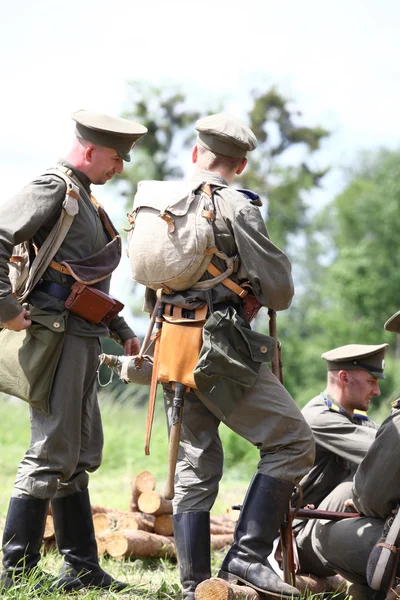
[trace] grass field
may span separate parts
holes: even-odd
[[[158,491],[163,492],[166,477],[167,453],[167,433],[162,403],[158,399],[149,456],[145,456],[143,448],[146,417],[145,410],[135,408],[128,398],[121,403],[111,402],[105,389],[101,394],[101,402],[105,442],[103,463],[99,470],[90,476],[90,491],[92,503],[122,510],[128,510],[131,494],[130,482],[136,474],[144,470],[150,470],[156,477]],[[29,444],[29,413],[27,404],[19,400],[0,397],[0,533],[2,533],[17,466]],[[133,585],[129,598],[167,599],[176,600],[181,598],[178,570],[175,562],[166,560],[148,560],[118,561],[111,559],[101,559],[102,566],[110,573]],[[225,428],[221,427],[227,467],[220,488],[220,492],[212,514],[221,514],[232,505],[242,502],[248,484],[256,468],[258,453],[251,445],[239,439]],[[39,594],[33,590],[34,580],[22,588],[9,591],[4,597],[11,599],[37,598],[43,596],[43,591]],[[52,551],[42,559],[43,569],[55,573],[61,564],[61,557]],[[101,593],[97,591],[87,591],[68,596],[76,598],[128,597],[128,594]],[[213,553],[213,571],[215,575],[225,552]],[[60,593],[50,593],[47,598],[69,597]]]

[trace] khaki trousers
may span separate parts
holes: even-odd
[[[19,465],[15,483],[13,495],[18,497],[31,496],[42,499],[68,495],[85,489],[88,484],[88,473],[96,470],[102,462],[103,433],[96,388],[96,375],[101,348],[98,337],[83,337],[66,334],[63,349],[56,371],[51,394],[49,415],[36,408],[30,407],[31,435],[30,447]]]
[[[323,564],[340,574],[347,580],[353,583],[367,585],[366,576],[366,567],[370,553],[381,535],[384,524],[384,519],[369,517],[360,517],[352,519],[345,519],[337,522],[324,520],[317,520],[311,532],[312,548]],[[317,508],[324,510],[344,510],[344,501],[351,497],[352,482],[348,481],[337,486]]]
[[[286,390],[265,364],[261,364],[260,370],[254,386],[245,393],[243,397],[230,414],[225,423],[232,430],[258,448],[260,453],[260,459],[257,466],[258,472],[265,474],[277,479],[297,483],[313,465],[314,457],[314,442],[311,430],[303,417],[299,408]],[[196,393],[186,393],[184,401],[183,419],[175,482],[174,513],[194,511],[209,511],[214,504],[223,470],[223,450],[218,431],[220,420],[214,413],[211,405],[206,406]],[[173,394],[172,387],[164,385],[164,400],[168,423],[170,427]]]

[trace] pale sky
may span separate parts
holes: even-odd
[[[399,148],[400,60],[400,2],[393,0],[204,0],[197,2],[178,0],[18,0],[0,0],[0,129],[2,142],[0,148],[1,202],[6,200],[29,180],[53,164],[69,147],[73,132],[72,112],[81,108],[118,115],[129,106],[127,81],[146,80],[156,85],[181,84],[195,109],[206,110],[209,99],[224,100],[224,111],[243,118],[250,106],[249,93],[254,88],[265,90],[274,83],[303,112],[306,125],[321,125],[333,132],[316,161],[336,167],[349,165],[359,150],[383,146]],[[319,195],[321,202],[330,200],[343,184],[342,172],[334,167]],[[112,214],[112,187],[95,189],[95,195]]]

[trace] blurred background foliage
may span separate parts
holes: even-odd
[[[256,191],[263,200],[262,210],[272,242],[287,252],[293,264],[296,294],[290,309],[278,315],[278,336],[282,344],[284,383],[301,407],[325,388],[326,366],[320,355],[326,350],[350,343],[391,343],[386,363],[387,380],[381,384],[382,397],[374,400],[371,415],[380,418],[388,413],[391,401],[399,394],[398,362],[400,350],[396,335],[385,332],[383,326],[386,319],[400,308],[397,293],[399,287],[397,215],[400,203],[400,152],[379,149],[371,153],[361,153],[353,165],[342,165],[347,182],[341,193],[331,201],[326,201],[319,206],[312,202],[312,192],[318,189],[323,198],[325,176],[333,165],[321,164],[320,150],[329,142],[330,132],[318,124],[307,124],[292,99],[284,97],[276,87],[252,91],[249,96],[247,115],[239,115],[254,131],[259,141],[257,151],[248,154],[249,166],[234,185]],[[132,161],[115,183],[116,190],[124,197],[127,211],[131,209],[138,181],[142,179],[171,179],[183,177],[191,172],[190,150],[196,138],[194,123],[201,116],[215,112],[224,112],[224,101],[210,99],[210,105],[200,112],[191,105],[182,88],[174,87],[162,88],[132,81],[128,86],[126,116],[145,124],[149,131],[132,153]],[[143,287],[132,288],[132,312],[139,320]],[[108,388],[115,398],[126,399],[125,386],[116,377]],[[145,403],[147,389],[132,385],[130,397],[138,405]],[[266,312],[263,308],[253,326],[260,331],[268,331]],[[120,353],[121,349],[109,340],[104,340],[105,352]],[[104,382],[109,375],[102,368],[101,377]]]

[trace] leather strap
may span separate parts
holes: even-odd
[[[248,291],[241,286],[237,284],[228,277],[219,282],[243,299],[248,295]],[[214,277],[221,275],[221,271],[211,263],[210,263],[206,270]]]

